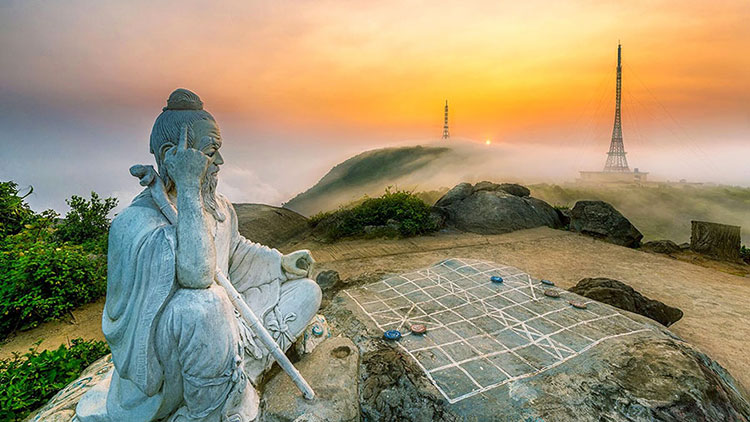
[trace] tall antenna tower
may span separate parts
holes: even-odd
[[[450,137],[448,123],[448,103],[447,99],[445,103],[444,122],[443,131],[442,135],[442,139],[449,139]]]
[[[616,93],[616,104],[614,125],[610,147],[607,160],[604,168],[604,172],[630,172],[626,157],[626,153],[624,149],[621,121],[621,99],[622,77],[621,54],[621,46],[618,41],[618,59],[617,70]]]

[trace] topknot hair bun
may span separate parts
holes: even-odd
[[[203,110],[203,103],[198,95],[189,90],[180,88],[171,93],[167,101],[167,106],[163,108],[163,111],[172,110]]]

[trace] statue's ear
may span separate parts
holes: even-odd
[[[166,142],[160,147],[159,152],[160,163],[161,162],[165,161],[164,160],[165,155],[168,150],[174,146],[174,144],[170,142]]]

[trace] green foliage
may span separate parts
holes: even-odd
[[[91,192],[91,199],[87,200],[75,195],[66,201],[70,207],[70,211],[66,215],[65,219],[57,229],[57,235],[61,241],[84,245],[88,249],[97,249],[106,253],[106,239],[110,223],[109,214],[118,202],[116,198],[107,198],[102,200],[95,192]]]
[[[436,230],[437,226],[430,215],[430,207],[421,199],[412,193],[404,191],[392,191],[387,188],[385,194],[377,198],[366,198],[358,204],[348,208],[343,208],[333,212],[317,214],[310,219],[311,226],[321,230],[330,241],[348,237],[377,237],[381,236],[392,237],[399,236],[408,237],[428,233]]]
[[[23,355],[15,354],[12,359],[0,360],[0,383],[3,387],[0,391],[0,420],[7,421],[21,421],[32,411],[43,405],[60,390],[76,379],[83,370],[100,358],[109,353],[109,349],[106,343],[101,341],[86,341],[79,338],[73,339],[70,345],[63,344],[57,350],[47,350],[40,352],[33,348]]]
[[[80,245],[58,244],[42,240],[31,241],[22,234],[5,237],[0,254],[0,272],[2,279],[0,286],[0,338],[18,329],[32,328],[43,322],[63,317],[77,307],[95,300],[106,293],[106,256],[88,254]]]
[[[50,209],[36,215],[18,194],[17,185],[13,182],[0,182],[0,205],[3,211],[0,235],[0,339],[19,329],[32,328],[43,322],[64,317],[72,310],[79,306],[93,301],[104,295],[106,288],[106,246],[109,221],[107,215],[116,204],[116,199],[109,198],[102,200],[93,192],[90,202],[75,196],[68,201],[72,208],[63,224],[56,225],[58,215]]]
[[[750,248],[749,248],[744,245],[741,246],[740,255],[741,258],[745,263],[750,264]]]
[[[31,194],[32,189],[24,196],[19,196],[19,192],[17,184],[11,180],[7,182],[0,182],[0,237],[15,234],[21,231],[27,223],[34,219],[34,213],[24,201],[25,197]]]

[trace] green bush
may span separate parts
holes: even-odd
[[[15,330],[35,327],[42,322],[61,318],[80,305],[94,301],[106,293],[106,246],[109,223],[108,214],[117,202],[114,198],[100,199],[93,191],[90,202],[75,196],[67,202],[72,206],[65,222],[56,226],[58,214],[50,209],[36,215],[18,194],[17,185],[13,182],[0,182],[0,207],[4,213],[0,217],[0,299],[0,340]]]
[[[118,202],[116,198],[101,199],[96,192],[91,192],[91,199],[87,200],[75,195],[66,201],[71,208],[57,228],[57,237],[64,242],[70,242],[83,245],[88,250],[96,250],[102,253],[106,253],[106,243],[110,222],[108,215]]]
[[[88,254],[80,245],[64,244],[60,245],[42,240],[30,242],[26,239],[13,239],[21,234],[5,238],[0,257],[0,272],[2,279],[0,286],[0,339],[16,330],[32,328],[43,322],[63,317],[78,306],[92,302],[106,293],[106,256]]]
[[[750,248],[744,245],[741,246],[740,254],[741,258],[745,263],[750,264]]]
[[[310,220],[311,225],[324,233],[327,238],[332,241],[347,237],[372,237],[385,236],[390,237],[399,236],[408,237],[428,233],[436,230],[437,226],[430,215],[430,207],[421,199],[412,193],[404,191],[391,192],[388,188],[383,196],[376,198],[366,198],[355,206],[313,216]]]
[[[0,237],[19,233],[27,223],[31,222],[34,218],[34,213],[24,201],[25,198],[32,193],[33,189],[23,196],[19,196],[19,192],[17,184],[11,180],[7,182],[0,182]]]
[[[109,349],[106,343],[101,341],[85,341],[79,338],[72,340],[70,345],[62,345],[57,349],[38,352],[35,347],[23,355],[16,354],[12,359],[0,360],[0,383],[3,387],[0,391],[0,420],[7,421],[21,421],[32,411],[43,405],[60,390],[76,379],[83,370],[100,358],[109,353]]]

